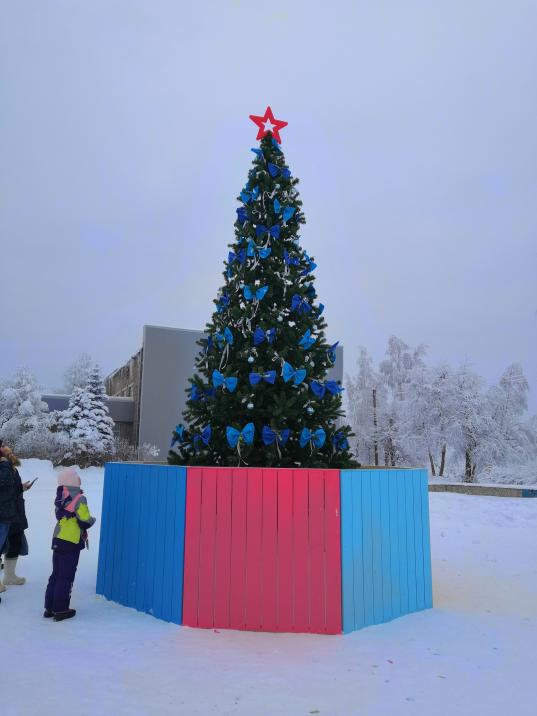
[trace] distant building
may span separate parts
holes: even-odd
[[[116,424],[116,433],[138,447],[147,443],[158,447],[160,451],[158,461],[166,460],[173,428],[182,418],[182,413],[186,406],[186,388],[195,368],[195,359],[200,349],[196,342],[205,335],[202,331],[153,326],[144,326],[143,331],[142,347],[123,365],[105,378],[105,383],[110,413]],[[49,405],[49,410],[66,409],[70,396],[56,395],[42,395],[43,400]],[[343,347],[337,347],[336,362],[329,372],[329,379],[343,380]]]

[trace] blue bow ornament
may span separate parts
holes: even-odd
[[[215,369],[212,374],[212,382],[214,387],[217,388],[223,386],[230,392],[234,392],[237,386],[238,381],[237,377],[229,376],[231,377],[226,377],[219,371]]]
[[[254,424],[251,422],[244,426],[244,427],[241,431],[231,426],[227,426],[226,431],[226,436],[229,447],[234,448],[238,445],[240,440],[250,446],[253,442],[255,430]]]
[[[304,448],[307,444],[311,444],[312,448],[314,447],[319,449],[323,447],[326,439],[326,434],[323,428],[317,428],[316,430],[312,431],[307,428],[303,428],[299,438],[300,447]]]
[[[282,370],[282,375],[284,382],[288,382],[293,379],[294,385],[298,385],[303,382],[307,374],[306,369],[295,369],[288,362],[284,362]]]
[[[274,385],[276,377],[276,370],[271,370],[261,374],[259,373],[251,372],[249,375],[249,381],[252,386],[258,385],[262,380],[268,383]]]
[[[256,327],[253,337],[253,343],[255,347],[261,343],[266,340],[271,345],[275,337],[276,332],[275,328],[271,328],[266,331],[259,327]]]

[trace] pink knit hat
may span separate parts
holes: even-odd
[[[75,469],[71,467],[69,467],[61,470],[58,476],[58,486],[81,486],[81,480]]]

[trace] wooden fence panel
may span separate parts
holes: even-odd
[[[340,502],[339,471],[245,468],[188,468],[183,623],[191,626],[256,630],[331,633],[341,632]]]
[[[343,631],[348,632],[372,624],[382,623],[404,614],[432,606],[427,475],[426,470],[369,469],[365,470],[346,470],[341,472],[342,578],[342,601]]]
[[[186,468],[155,466],[126,463],[108,463],[105,469],[102,516],[97,582],[97,592],[109,599],[151,614],[165,620],[181,624],[182,604],[183,558],[185,507]]]

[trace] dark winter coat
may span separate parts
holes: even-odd
[[[18,499],[18,493],[16,472],[10,462],[5,458],[0,458],[0,522],[6,522],[10,523],[18,519],[18,511],[17,507]]]
[[[17,514],[16,519],[12,520],[10,530],[11,533],[16,532],[22,532],[28,528],[28,523],[25,511],[25,501],[23,495],[24,492],[21,478],[16,468],[14,468],[17,495],[16,493],[16,510]]]

